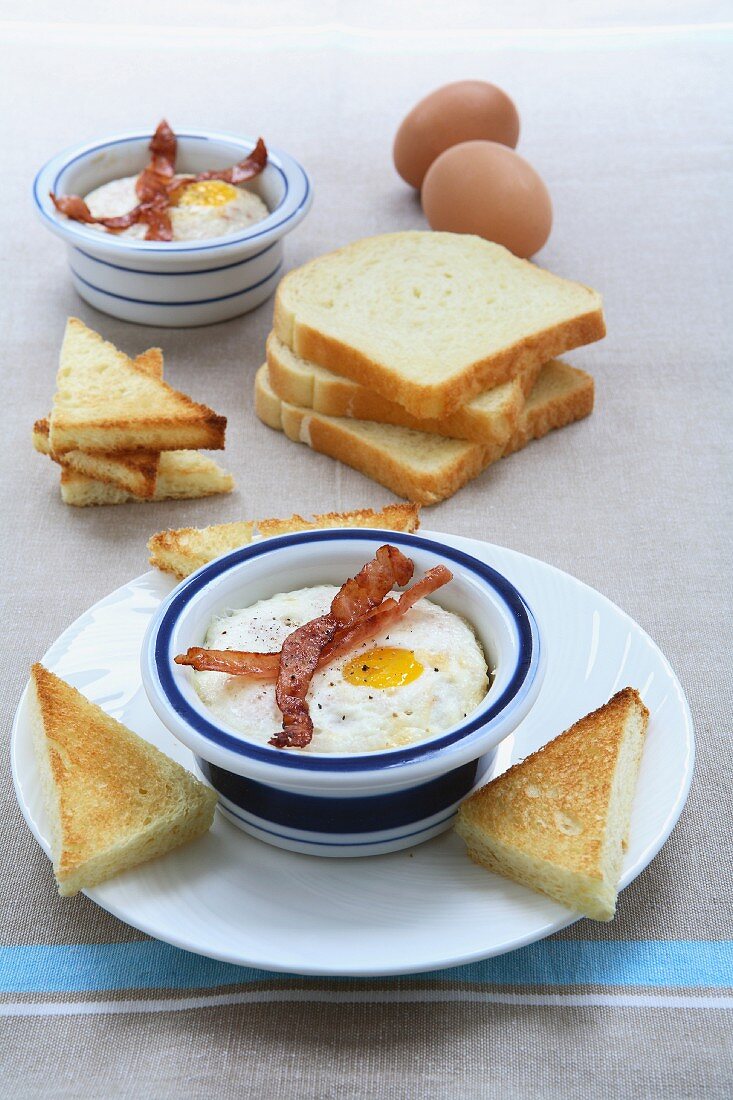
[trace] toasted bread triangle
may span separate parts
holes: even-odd
[[[46,417],[35,421],[33,429],[33,444],[35,449],[78,473],[115,486],[122,491],[143,498],[151,498],[155,492],[160,452],[143,450],[129,452],[89,453],[76,449],[65,452],[62,457],[51,453],[50,444],[50,418]],[[163,354],[160,348],[149,348],[133,361],[136,367],[157,378],[163,378]]]
[[[62,466],[61,477],[61,495],[64,502],[76,506],[124,504],[130,502],[143,503],[174,499],[192,499],[231,492],[235,487],[234,478],[209,456],[189,450],[162,451],[159,460],[156,483],[152,495],[145,497],[129,493],[115,485],[100,481],[68,468]]]
[[[350,527],[383,528],[400,531],[415,531],[419,526],[419,507],[412,504],[386,505],[382,510],[363,509],[340,513],[315,514],[312,522],[297,514],[287,519],[270,519],[234,522],[201,528],[187,528],[171,529],[157,533],[150,538],[148,545],[151,554],[150,563],[164,571],[172,573],[181,579],[220,555],[251,543],[256,529],[262,538],[307,530]]]
[[[567,906],[597,920],[610,920],[614,914],[620,873],[649,713],[636,690],[627,686],[602,707],[575,723],[570,729],[472,795],[459,809],[456,829],[468,845],[470,856],[487,868],[544,893]]]
[[[60,455],[74,449],[91,452],[192,449],[198,448],[221,449],[224,445],[225,419],[136,366],[127,356],[74,317],[67,322],[57,377],[57,390],[50,419],[50,444],[52,452]]]
[[[34,743],[45,803],[52,833],[51,842],[54,871],[61,895],[68,896],[95,885],[124,870],[163,854],[206,831],[212,823],[217,796],[186,770],[125,727],[39,663],[31,669],[31,700]]]
[[[51,452],[49,437],[50,433],[49,418],[42,418],[34,422],[32,437],[34,448],[41,453],[46,454],[62,466],[78,474],[112,486],[121,491],[146,499],[154,497],[161,452],[141,451],[97,452],[90,453],[75,449],[58,455]]]

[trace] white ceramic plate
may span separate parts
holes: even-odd
[[[460,964],[506,952],[551,934],[577,918],[562,906],[471,864],[462,842],[451,832],[408,851],[357,860],[331,860],[291,853],[265,844],[236,829],[218,815],[211,833],[192,844],[87,892],[95,902],[125,922],[167,943],[221,960],[271,970],[304,974],[370,976],[406,973]],[[548,669],[538,701],[516,733],[499,747],[497,772],[539,747],[627,684],[638,687],[651,713],[621,885],[635,879],[665,842],[684,805],[692,774],[694,747],[691,715],[680,684],[662,653],[636,623],[602,596],[565,573],[518,553],[470,539],[424,533],[471,553],[503,572],[524,593],[547,633]],[[113,592],[77,620],[48,651],[42,662],[118,719],[183,764],[193,768],[193,756],[171,736],[155,716],[142,690],[139,668],[140,645],[151,614],[173,585],[172,579],[152,571]],[[26,693],[19,704],[12,735],[12,766],[18,800],[32,832],[48,853],[47,831],[31,742]]]

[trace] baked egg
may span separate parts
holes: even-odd
[[[220,180],[204,180],[191,183],[177,191],[169,209],[174,241],[195,240],[223,236],[244,228],[267,217],[270,212],[261,198],[253,192]],[[93,217],[117,217],[131,211],[139,202],[135,189],[137,177],[131,176],[112,181],[97,188],[85,196],[85,201]],[[147,231],[146,223],[139,222],[122,231],[120,236],[144,239]],[[103,232],[108,232],[103,226],[95,226]]]
[[[403,747],[441,733],[463,721],[480,703],[488,691],[489,679],[486,657],[470,625],[463,618],[424,598],[414,605],[400,621],[315,673],[307,697],[314,730],[308,748],[288,751],[326,753],[361,753]],[[327,612],[339,588],[324,585],[276,595],[242,610],[233,610],[212,620],[204,642],[207,648],[267,652],[278,651],[289,634],[305,623]],[[264,745],[282,729],[282,715],[275,701],[275,684],[242,676],[229,676],[216,672],[195,672],[192,677],[202,701],[222,723],[240,732],[248,740]]]

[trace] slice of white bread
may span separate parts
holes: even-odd
[[[590,376],[558,360],[544,366],[527,402],[518,427],[505,446],[485,446],[375,422],[325,416],[281,401],[269,386],[266,365],[260,368],[255,379],[255,410],[260,419],[269,426],[284,431],[292,440],[306,443],[314,450],[329,455],[362,472],[406,499],[423,504],[432,504],[448,497],[502,455],[518,450],[531,440],[588,415],[592,411],[594,387]]]
[[[61,470],[61,497],[66,504],[77,506],[99,505],[197,498],[231,492],[235,486],[233,477],[210,458],[196,451],[180,450],[161,452],[155,488],[152,496],[142,497],[128,493],[115,485],[99,481],[65,467]]]
[[[503,247],[471,235],[412,231],[382,235],[358,241],[287,273],[277,288],[273,327],[278,338],[300,357],[347,377],[402,406],[418,418],[444,417],[487,389],[506,381],[524,367],[543,363],[568,350],[601,338],[605,333],[601,299],[595,291],[553,275],[515,256]]]
[[[77,319],[71,317],[67,323],[57,376],[57,389],[50,418],[50,447],[54,454],[61,455],[68,451],[101,452],[200,448],[223,449],[226,420],[148,373],[137,368],[132,360]]]
[[[628,687],[538,751],[470,796],[460,807],[455,828],[467,844],[470,856],[483,866],[549,896],[576,911],[597,920],[608,921],[614,916],[623,855],[626,848],[631,812],[649,713],[636,690]]]
[[[267,360],[270,384],[275,394],[288,403],[312,409],[326,415],[375,421],[484,444],[505,444],[518,424],[526,400],[541,370],[541,363],[520,369],[515,378],[483,392],[453,413],[442,418],[421,419],[412,415],[400,405],[357,383],[300,358],[272,332],[267,340]]]
[[[127,869],[161,855],[205,833],[212,824],[217,795],[186,770],[111,717],[39,663],[31,669],[30,700],[33,739],[44,802],[51,831],[51,846],[54,872],[61,896],[69,896],[98,884]]]
[[[419,507],[411,504],[393,504],[379,511],[364,509],[343,513],[316,514],[311,522],[296,514],[289,519],[269,519],[228,523],[201,528],[170,529],[153,535],[148,542],[151,564],[182,579],[222,554],[249,544],[257,531],[262,538],[306,530],[348,527],[382,528],[399,531],[415,531],[419,525]]]
[[[49,418],[41,418],[34,423],[32,441],[36,450],[51,457],[55,461],[89,477],[112,484],[133,495],[144,497],[153,496],[158,469],[159,451],[144,451],[90,454],[77,449],[69,451],[61,456],[51,453],[49,437],[50,431]],[[159,348],[150,348],[134,360],[135,367],[157,378],[163,378],[163,354]]]

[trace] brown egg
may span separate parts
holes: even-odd
[[[517,144],[520,125],[517,110],[509,96],[493,84],[477,80],[466,80],[449,84],[437,89],[419,102],[404,119],[396,135],[393,151],[394,162],[398,173],[405,181],[415,187],[420,188],[427,170],[438,156],[453,145],[475,139],[494,141],[513,148]]]
[[[552,223],[552,206],[546,186],[531,165],[512,149],[494,142],[470,141],[451,147],[435,160],[425,178],[421,193],[422,206],[430,227],[435,230],[474,234],[505,246],[519,257],[526,258],[538,251],[548,239]]]

